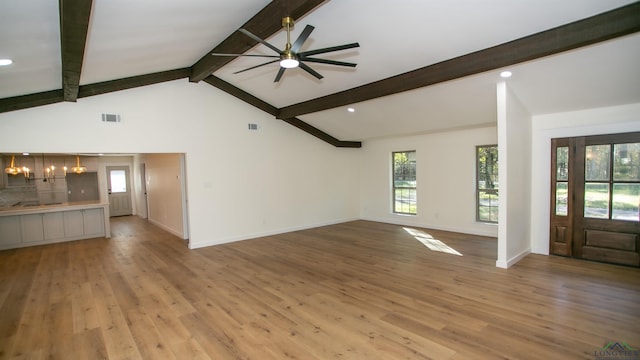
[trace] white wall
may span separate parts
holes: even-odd
[[[530,173],[531,165],[531,116],[504,81],[497,85],[497,115],[499,162],[499,220],[497,266],[503,268],[508,268],[530,252],[530,210],[531,178]]]
[[[66,153],[185,153],[187,176],[190,248],[198,247],[338,222],[357,219],[359,208],[358,149],[338,149],[307,134],[204,83],[192,84],[185,79],[81,99],[76,103],[61,103],[0,114],[0,134],[19,133],[29,136],[4,137],[0,143],[0,152]],[[119,113],[123,122],[115,124],[101,123],[101,113]],[[248,122],[259,124],[259,131],[248,131]]]
[[[476,222],[475,197],[475,154],[477,145],[497,144],[497,133],[495,127],[481,128],[394,138],[371,140],[364,142],[360,159],[361,177],[360,193],[361,217],[368,220],[490,236],[497,236],[497,225]],[[392,210],[391,177],[391,152],[416,149],[417,173],[417,216],[393,214]]]
[[[148,200],[147,217],[150,222],[181,238],[189,238],[183,220],[183,193],[182,188],[183,178],[181,167],[181,154],[141,154],[138,161],[145,164],[145,181]],[[139,168],[136,172],[136,177],[140,179]],[[137,198],[143,199],[143,195]],[[143,200],[137,200],[138,203]]]
[[[534,177],[531,194],[531,246],[532,252],[542,254],[549,254],[549,223],[550,195],[551,139],[557,138],[631,132],[640,131],[640,103],[625,105],[535,116],[532,120],[532,173]]]

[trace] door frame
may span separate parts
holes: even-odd
[[[617,220],[613,218],[613,196],[616,184],[637,183],[636,180],[615,179],[613,171],[615,155],[613,144],[640,143],[640,132],[595,135],[551,139],[550,194],[550,217],[549,250],[550,254],[572,257],[582,259],[608,262],[625,265],[640,266],[640,221]],[[609,145],[609,157],[608,180],[599,179],[596,183],[607,183],[609,190],[607,219],[584,216],[585,196],[585,161],[585,149],[593,145]],[[567,182],[567,215],[557,215],[557,185]],[[558,179],[558,148],[568,148],[568,178]]]

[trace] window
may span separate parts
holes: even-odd
[[[111,193],[122,193],[127,192],[126,175],[124,170],[110,170],[110,177]]]
[[[640,143],[614,143],[616,144],[590,145],[585,147],[584,217],[640,222]]]
[[[476,192],[476,219],[481,222],[498,223],[498,149],[497,145],[476,146],[476,177],[477,181]]]
[[[402,152],[392,152],[393,184],[393,211],[394,213],[415,215],[417,202],[416,183],[416,151],[404,151]]]

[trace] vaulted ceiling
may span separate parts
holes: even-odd
[[[214,86],[292,125],[335,146],[356,147],[368,139],[495,124],[495,88],[501,70],[512,70],[513,76],[505,81],[533,115],[595,107],[640,102],[640,2],[621,0],[535,0],[527,1],[493,0],[487,3],[475,0],[436,1],[404,0],[394,2],[347,0],[320,1],[282,0],[218,0],[148,1],[33,0],[0,2],[0,57],[14,60],[12,65],[0,67],[0,113],[66,101],[81,101],[85,97],[178,79]],[[316,56],[359,64],[355,68],[313,63],[308,65],[325,77],[320,80],[299,68],[287,70],[278,83],[273,81],[279,68],[277,62],[234,75],[238,71],[266,61],[256,57],[219,57],[210,53],[274,55],[272,50],[238,31],[241,27],[282,49],[287,39],[280,20],[286,15],[296,19],[292,42],[308,24],[316,26],[301,50],[315,49],[355,42],[361,47]]]

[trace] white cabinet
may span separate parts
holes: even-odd
[[[45,240],[56,240],[65,238],[64,217],[63,212],[55,212],[53,213],[47,213],[43,214],[43,220]]]
[[[103,209],[88,209],[83,211],[84,233],[85,237],[95,237],[104,236],[105,232],[104,223],[104,216]]]
[[[23,210],[13,214],[8,213],[0,214],[0,250],[5,249],[59,242],[101,237],[110,237],[108,219],[107,204],[93,205],[83,205],[74,207],[62,206],[55,209],[48,207],[40,212],[35,209],[27,213]]]
[[[11,245],[18,244],[20,243],[21,237],[19,216],[8,216],[4,217],[0,217],[0,246],[7,248],[11,247]]]
[[[43,215],[41,214],[29,214],[27,215],[21,215],[20,218],[21,242],[35,242],[44,240]]]
[[[77,210],[75,211],[68,211],[64,212],[64,222],[65,236],[69,238],[75,238],[84,235],[83,210]]]

